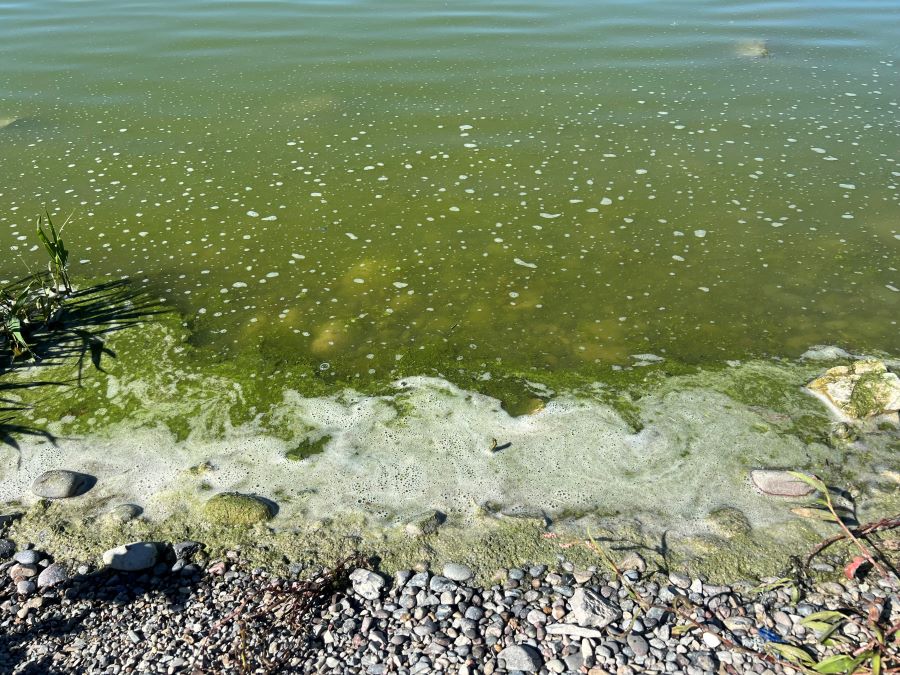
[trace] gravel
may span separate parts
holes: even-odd
[[[563,561],[554,568],[532,565],[502,572],[490,586],[459,579],[450,564],[441,568],[442,575],[402,570],[390,577],[364,565],[355,565],[340,586],[298,561],[290,566],[295,575],[280,577],[243,563],[239,551],[229,551],[222,559],[209,559],[197,541],[158,547],[157,565],[141,571],[122,571],[84,561],[57,562],[45,552],[36,551],[45,567],[38,579],[53,576],[55,584],[37,588],[35,575],[10,574],[35,565],[0,563],[0,673],[166,673],[259,672],[410,675],[441,672],[458,674],[561,673],[634,675],[647,672],[691,675],[761,673],[780,675],[794,672],[785,661],[765,662],[733,646],[757,651],[774,636],[823,656],[812,630],[805,630],[799,619],[819,610],[876,603],[891,624],[900,618],[895,588],[878,580],[827,582],[809,588],[796,603],[784,587],[752,594],[749,581],[721,587],[681,575],[639,575],[632,586],[640,596],[658,604],[677,595],[690,600],[707,630],[675,631],[675,617],[663,608],[641,611],[619,580],[592,571],[584,583],[585,574]],[[864,630],[843,630],[849,649],[865,642]],[[303,579],[318,578],[317,592],[304,595]],[[301,612],[285,601],[305,597]]]

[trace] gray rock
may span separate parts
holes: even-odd
[[[608,603],[599,595],[589,588],[577,588],[569,600],[572,616],[577,625],[588,628],[604,628],[621,616],[620,611]]]
[[[447,563],[443,569],[443,576],[453,581],[459,582],[463,582],[471,579],[474,575],[473,571],[466,565],[454,563]]]
[[[41,554],[34,550],[29,549],[15,553],[12,559],[21,564],[28,565],[34,565],[42,558]]]
[[[759,469],[751,471],[750,476],[752,483],[762,492],[767,495],[787,497],[802,497],[814,492],[814,488],[802,481],[796,478],[786,471],[778,470]]]
[[[384,578],[372,571],[361,568],[357,568],[349,576],[354,592],[366,599],[371,600],[375,600],[379,598],[382,590],[386,583]]]
[[[35,591],[36,587],[33,581],[29,580],[23,580],[16,583],[16,590],[18,594],[23,595],[31,595]]]
[[[444,576],[436,575],[430,579],[429,586],[430,590],[436,593],[441,593],[445,591],[455,591],[457,588],[457,584]]]
[[[635,655],[636,657],[643,658],[649,653],[649,645],[646,640],[646,639],[639,635],[632,633],[627,636],[627,643],[629,647]]]
[[[14,542],[8,539],[0,539],[0,560],[5,560],[11,557],[15,553],[16,549]]]
[[[527,672],[535,672],[539,671],[543,664],[543,660],[539,652],[533,647],[526,645],[518,645],[505,648],[498,654],[498,658],[504,665],[507,670],[517,670]]]
[[[124,571],[137,571],[151,568],[156,564],[158,553],[157,545],[152,542],[133,542],[106,551],[103,555],[103,563],[113,569]]]
[[[428,586],[429,576],[428,572],[419,572],[414,575],[408,580],[406,585],[412,588],[425,588]]]
[[[37,584],[38,588],[42,588],[51,587],[63,582],[68,578],[68,572],[65,566],[60,563],[53,563],[46,568],[38,575]]]
[[[134,504],[124,503],[115,506],[108,510],[103,516],[104,520],[111,524],[122,524],[130,521],[140,516],[143,512],[142,507]]]
[[[676,572],[671,572],[669,575],[669,579],[672,584],[678,588],[686,590],[690,588],[692,582],[689,576]]]
[[[182,560],[188,559],[194,554],[202,548],[202,543],[190,540],[179,542],[173,545],[173,550],[177,559]]]
[[[94,479],[89,475],[68,470],[58,469],[44,472],[34,480],[31,490],[36,496],[48,499],[63,499],[78,496],[82,494],[92,487]]]

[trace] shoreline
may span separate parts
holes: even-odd
[[[900,618],[900,609],[889,598],[897,592],[896,580],[793,581],[773,578],[759,588],[739,579],[727,585],[648,566],[636,552],[616,551],[621,577],[571,563],[564,550],[552,565],[528,564],[498,571],[493,580],[475,584],[468,566],[451,563],[435,570],[399,570],[393,575],[380,574],[372,562],[359,557],[329,570],[306,570],[280,577],[250,565],[239,550],[229,550],[212,559],[198,541],[159,545],[151,560],[108,559],[119,570],[85,563],[59,573],[43,552],[2,539],[3,557],[32,562],[0,561],[0,668],[9,673],[58,672],[204,672],[403,673],[574,673],[631,675],[638,672],[735,673],[755,672],[791,675],[801,670],[778,650],[778,644],[803,648],[813,662],[866,643],[869,635],[853,621],[839,626],[843,642],[826,650],[806,618],[821,610],[841,610],[851,617],[856,608],[879,607],[879,622],[890,627]],[[699,624],[685,631],[686,619],[675,606],[687,607]],[[882,666],[891,668],[897,651],[888,647]],[[35,590],[30,570],[39,571],[42,588]],[[637,601],[654,606],[643,611]]]

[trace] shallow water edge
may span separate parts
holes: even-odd
[[[390,568],[462,559],[484,576],[504,566],[552,559],[565,546],[566,555],[593,557],[583,542],[589,535],[639,550],[662,566],[678,564],[715,578],[763,575],[830,532],[830,526],[796,514],[810,499],[792,500],[761,494],[747,478],[756,467],[810,471],[851,494],[860,523],[896,511],[900,433],[889,425],[867,424],[851,432],[803,386],[827,367],[848,360],[824,349],[799,360],[762,359],[691,367],[643,355],[602,379],[568,380],[549,373],[545,382],[495,372],[490,375],[410,376],[369,391],[334,386],[281,365],[226,362],[196,364],[186,335],[175,321],[161,320],[108,336],[102,370],[81,368],[80,385],[15,390],[24,423],[47,435],[26,435],[1,450],[5,456],[0,492],[5,512],[26,512],[16,527],[21,536],[77,555],[94,554],[123,540],[195,538],[221,547],[243,544],[269,565],[297,559],[329,560],[358,548],[379,554]],[[273,520],[250,528],[223,526],[204,517],[203,505],[212,495],[230,491],[256,495],[278,505]],[[31,482],[44,470],[64,467],[96,476],[97,484],[83,496],[47,504],[30,493]],[[73,381],[75,364],[67,361],[15,371],[18,380]],[[524,404],[511,416],[500,398],[459,386],[459,380],[493,385]],[[108,515],[115,505],[139,504],[143,516],[123,524]],[[436,514],[445,519],[435,531],[410,534],[410,526]]]

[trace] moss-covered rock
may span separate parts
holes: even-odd
[[[812,391],[819,394],[844,414],[854,418],[865,418],[900,411],[900,378],[894,373],[888,371],[884,363],[877,360],[862,360],[847,366],[839,366],[828,370],[820,377],[809,383],[808,388]]]
[[[230,526],[247,526],[268,520],[274,515],[273,510],[269,503],[255,496],[232,492],[226,492],[214,496],[205,503],[202,511],[204,518],[212,524]]]

